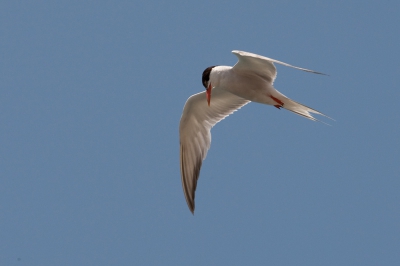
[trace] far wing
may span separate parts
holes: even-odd
[[[249,102],[249,101],[223,90],[216,88],[212,90],[211,106],[207,106],[206,92],[202,92],[191,96],[186,102],[180,122],[180,156],[181,178],[184,194],[190,211],[194,214],[195,204],[195,192],[202,162],[206,157],[207,152],[210,147],[211,141],[211,135],[210,130],[214,125],[223,119]]]
[[[233,69],[252,71],[265,78],[272,83],[273,83],[276,77],[277,72],[275,67],[273,63],[277,63],[285,66],[290,67],[304,71],[313,73],[318,74],[327,75],[320,72],[315,71],[295,66],[279,61],[252,53],[241,51],[235,50],[231,52],[238,57],[239,61],[234,65]]]

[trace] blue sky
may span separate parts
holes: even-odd
[[[0,265],[396,265],[400,259],[400,188],[399,91],[400,61],[399,45],[400,5],[398,1],[300,1],[200,1],[196,3],[180,1],[2,1],[0,6]],[[256,53],[292,64],[326,73],[331,76],[319,76],[279,66],[275,87],[290,98],[323,112],[336,120],[331,126],[310,121],[284,110],[253,103],[218,124],[212,131],[212,145],[202,168],[196,195],[196,211],[194,217],[187,208],[180,182],[178,125],[184,103],[189,96],[202,90],[201,73],[210,65],[235,65],[236,57],[230,53],[236,49]]]

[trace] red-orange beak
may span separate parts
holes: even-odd
[[[210,106],[211,95],[211,91],[212,87],[211,82],[206,90],[206,94],[207,98],[208,106]]]

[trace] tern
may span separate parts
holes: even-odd
[[[275,89],[273,85],[277,72],[274,63],[312,73],[325,75],[323,73],[295,66],[256,54],[235,50],[231,52],[238,57],[238,62],[233,66],[211,66],[205,69],[202,75],[202,83],[206,90],[189,97],[185,104],[179,125],[180,141],[180,161],[181,179],[183,190],[188,207],[193,215],[195,208],[195,193],[202,163],[206,156],[211,144],[211,128],[226,117],[250,102],[255,102],[274,106],[279,109],[283,108],[314,121],[318,121],[310,113],[326,116],[320,112],[290,99]]]

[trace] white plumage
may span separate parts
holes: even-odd
[[[236,55],[239,60],[233,67],[225,66],[208,67],[203,73],[203,85],[206,87],[207,91],[193,95],[186,101],[180,123],[180,156],[181,178],[184,194],[190,211],[194,214],[195,204],[195,192],[202,162],[205,158],[211,143],[211,128],[220,121],[232,113],[251,101],[271,105],[273,105],[278,108],[283,108],[314,121],[316,120],[310,113],[324,115],[313,109],[296,102],[290,99],[275,89],[273,85],[277,72],[273,62],[301,70],[317,74],[323,74],[319,72],[290,65],[286,63],[258,55],[246,52],[235,50],[231,52]],[[208,94],[213,94],[210,99]],[[207,100],[210,102],[208,107]]]

